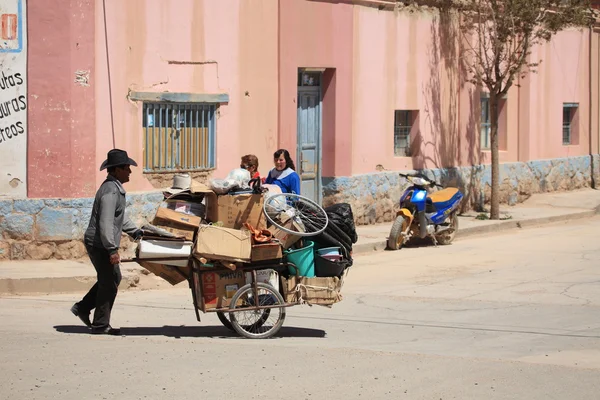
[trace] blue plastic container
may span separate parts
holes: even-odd
[[[298,269],[298,276],[315,277],[315,265],[314,242],[306,241],[307,245],[300,249],[289,249],[284,252],[287,261],[294,264]],[[289,271],[292,275],[296,275],[296,271],[293,267],[288,267]]]
[[[317,250],[317,254],[322,256],[337,255],[341,255],[341,251],[340,247],[328,247],[326,248],[322,248]]]

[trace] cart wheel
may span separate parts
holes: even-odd
[[[233,327],[226,314],[222,312],[217,312],[217,315],[220,321],[223,325],[223,326],[232,331],[235,331]]]
[[[232,325],[236,332],[245,337],[254,339],[267,338],[277,333],[283,324],[286,313],[285,307],[257,310],[252,310],[244,311],[243,309],[247,307],[251,307],[258,303],[258,306],[284,305],[284,300],[277,290],[273,286],[263,283],[256,283],[259,291],[258,302],[254,301],[254,296],[252,284],[245,285],[236,292],[231,301],[229,317]]]
[[[245,326],[244,327],[245,330],[259,328],[267,321],[270,314],[271,309],[262,310],[262,316],[255,322],[249,327]],[[236,331],[235,330],[227,316],[224,312],[217,312],[217,315],[222,324],[228,329],[232,331]],[[272,305],[277,304],[275,299],[269,294],[259,294],[259,302],[263,305]],[[252,306],[254,303],[252,300]]]

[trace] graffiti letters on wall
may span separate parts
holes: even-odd
[[[26,0],[0,0],[0,197],[8,197],[15,198],[27,196],[27,82],[26,78],[27,74],[26,8]]]

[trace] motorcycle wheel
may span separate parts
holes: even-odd
[[[452,213],[449,218],[450,218],[450,224],[451,228],[449,231],[443,232],[436,236],[437,243],[443,245],[447,245],[451,244],[455,236],[459,226],[458,223],[458,218],[456,213]]]
[[[401,249],[404,243],[404,235],[401,233],[405,233],[408,229],[408,221],[404,217],[400,215],[396,219],[393,224],[388,238],[387,247],[392,250],[397,250]]]

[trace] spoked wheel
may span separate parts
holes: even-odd
[[[223,312],[217,312],[217,315],[221,323],[228,329],[232,331],[235,331],[230,321],[227,317],[227,315]]]
[[[281,193],[268,197],[264,202],[263,208],[268,221],[275,226],[285,232],[299,236],[312,236],[317,235],[326,229],[328,222],[328,216],[322,207],[313,201],[305,197],[294,194],[285,194]],[[291,229],[286,224],[291,218],[303,232],[299,232]]]
[[[223,326],[230,330],[236,332],[231,322],[228,318],[228,314],[219,311],[217,314],[218,317]],[[270,314],[270,309],[265,309],[261,318],[252,325],[254,325],[253,329],[262,326],[267,319]],[[259,295],[259,300],[261,297],[266,295]],[[266,302],[269,303],[268,299]],[[244,328],[247,329],[247,327]]]
[[[458,221],[458,217],[456,211],[449,216],[449,221],[450,228],[446,231],[444,231],[438,235],[436,235],[436,239],[439,244],[444,245],[449,245],[454,239],[459,226]]]
[[[407,232],[409,227],[408,224],[408,219],[401,215],[399,215],[394,222],[391,229],[390,234],[388,238],[387,247],[392,250],[397,250],[401,249],[404,243],[405,239],[405,235]]]
[[[254,294],[253,285],[249,284],[244,286],[238,290],[231,300],[229,317],[234,330],[239,334],[245,337],[253,339],[267,338],[277,333],[283,324],[286,313],[285,307],[277,307],[268,309],[250,310],[243,310],[254,305],[263,306],[271,306],[284,305],[284,300],[277,290],[270,285],[263,283],[257,283],[258,291],[259,292],[258,301],[254,301]]]

